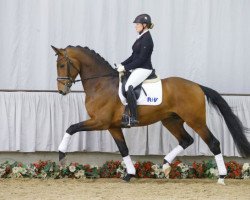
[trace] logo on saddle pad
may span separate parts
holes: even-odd
[[[159,99],[157,97],[147,97],[147,102],[155,102]]]
[[[159,79],[154,82],[143,82],[142,86],[143,90],[141,90],[139,98],[137,100],[137,105],[157,105],[161,104],[162,100],[162,83],[160,79]],[[122,85],[120,81],[119,86],[119,96],[123,105],[127,105],[126,98],[123,96],[122,91]]]

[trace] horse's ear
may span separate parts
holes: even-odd
[[[59,49],[51,45],[52,49],[55,51],[56,55],[61,55],[62,54]]]

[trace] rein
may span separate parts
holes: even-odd
[[[95,76],[87,78],[81,79],[83,81],[94,79],[105,77],[110,77],[108,76],[113,77],[117,77],[117,74],[113,73],[111,73],[107,74],[98,76]],[[79,79],[78,81],[80,81]]]

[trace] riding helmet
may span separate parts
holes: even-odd
[[[148,28],[153,28],[153,25],[151,21],[151,17],[147,14],[140,14],[142,15],[138,15],[133,22],[133,23],[137,23],[146,24],[150,27]]]

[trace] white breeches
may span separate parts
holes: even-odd
[[[152,72],[152,70],[141,68],[136,68],[138,69],[133,70],[125,86],[125,91],[128,91],[129,86],[132,85],[133,87],[134,88],[144,81]]]

